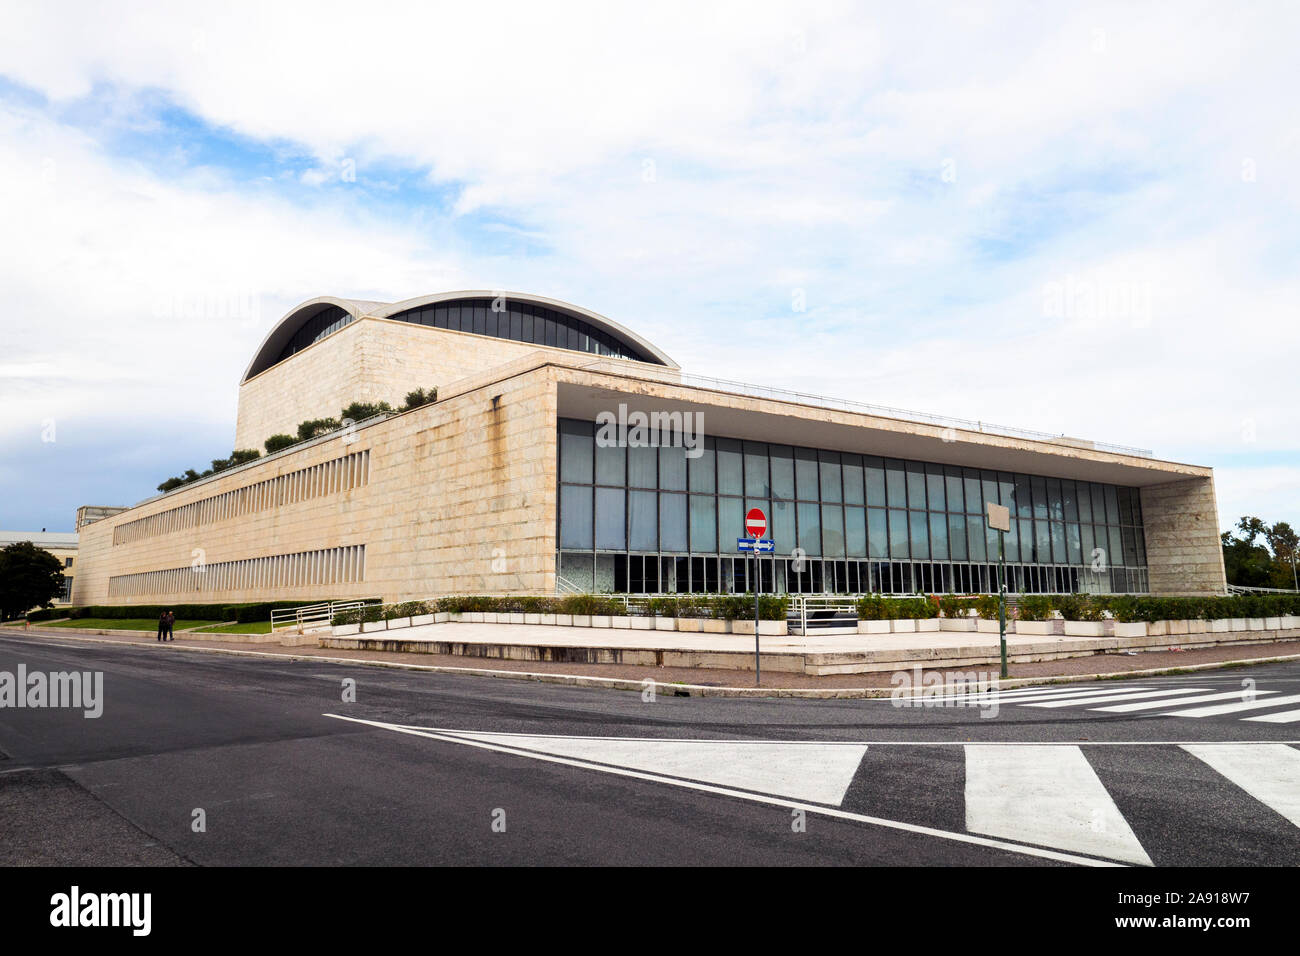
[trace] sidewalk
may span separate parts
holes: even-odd
[[[96,643],[152,648],[160,653],[192,652],[358,664],[593,686],[635,688],[647,680],[674,686],[674,692],[703,696],[754,695],[753,674],[727,669],[580,662],[485,660],[457,655],[311,647],[290,647],[234,641],[190,640],[179,634],[175,643],[163,644],[129,635],[86,636],[34,628],[28,633]],[[1300,638],[1286,641],[1130,654],[1101,654],[1012,665],[1005,687],[1064,679],[1078,680],[1156,670],[1215,666],[1234,662],[1300,659]],[[819,675],[768,671],[766,660],[759,695],[770,696],[862,697],[888,695],[894,673],[918,666],[925,672],[942,673],[947,684],[954,665],[944,662],[919,662],[867,673]],[[996,668],[980,667],[980,671],[996,673]],[[453,625],[475,627],[492,625]]]
[[[320,645],[330,649],[472,657],[500,662],[612,664],[690,669],[753,670],[754,636],[562,626],[456,622],[424,625],[338,637],[321,635]],[[905,634],[866,635],[761,636],[760,641],[762,671],[817,676],[892,672],[918,664],[934,667],[985,667],[999,664],[1000,652],[997,634],[940,631]],[[1155,651],[1175,647],[1203,649],[1221,644],[1236,647],[1300,638],[1300,629],[1196,634],[1171,637],[1079,637],[1008,634],[1008,659],[1014,663],[1031,663],[1130,650]]]

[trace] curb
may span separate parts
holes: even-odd
[[[640,691],[650,685],[672,691],[672,696],[741,698],[843,699],[878,699],[895,697],[897,688],[777,688],[723,687],[662,682],[650,678],[634,679],[456,667],[287,653],[180,645],[169,649],[209,654],[256,657],[447,674],[521,680],[584,687]],[[969,685],[937,685],[899,698],[920,699],[947,693],[987,693],[989,689],[1008,689],[1031,686],[1116,680],[1295,661],[1300,660],[1300,654],[1086,675],[1068,675],[1010,678],[982,691],[972,691]],[[155,642],[127,642],[72,635],[69,639],[93,643],[164,650]],[[41,636],[63,636],[40,630]]]

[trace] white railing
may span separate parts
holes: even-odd
[[[292,608],[273,609],[271,613],[271,630],[273,634],[278,630],[293,630],[300,634],[307,629],[317,629],[328,627],[337,613],[366,606],[365,602],[354,601],[350,602],[328,602]]]

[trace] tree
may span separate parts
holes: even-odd
[[[303,421],[298,425],[297,434],[299,441],[305,441],[334,430],[341,427],[339,421],[333,417]]]
[[[405,403],[399,411],[408,411],[437,401],[437,387],[432,387],[426,391],[424,388],[417,388],[406,395]]]
[[[340,412],[340,419],[354,422],[360,422],[380,414],[392,414],[394,410],[389,403],[382,401],[375,403],[367,403],[354,401]]]
[[[1221,538],[1227,583],[1237,586],[1288,589],[1295,587],[1291,562],[1300,544],[1296,533],[1287,522],[1278,522],[1270,526],[1258,517],[1242,516],[1236,524],[1235,531],[1222,532]],[[1257,543],[1262,536],[1264,543]]]
[[[31,541],[13,543],[0,550],[0,617],[7,620],[19,618],[35,607],[51,607],[55,597],[61,593],[65,581],[61,562],[52,553],[36,547]]]

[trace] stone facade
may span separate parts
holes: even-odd
[[[1217,506],[1212,479],[1207,476],[1146,486],[1141,489],[1141,497],[1151,593],[1165,595],[1188,595],[1195,596],[1221,594],[1226,591],[1226,578],[1219,531]]]

